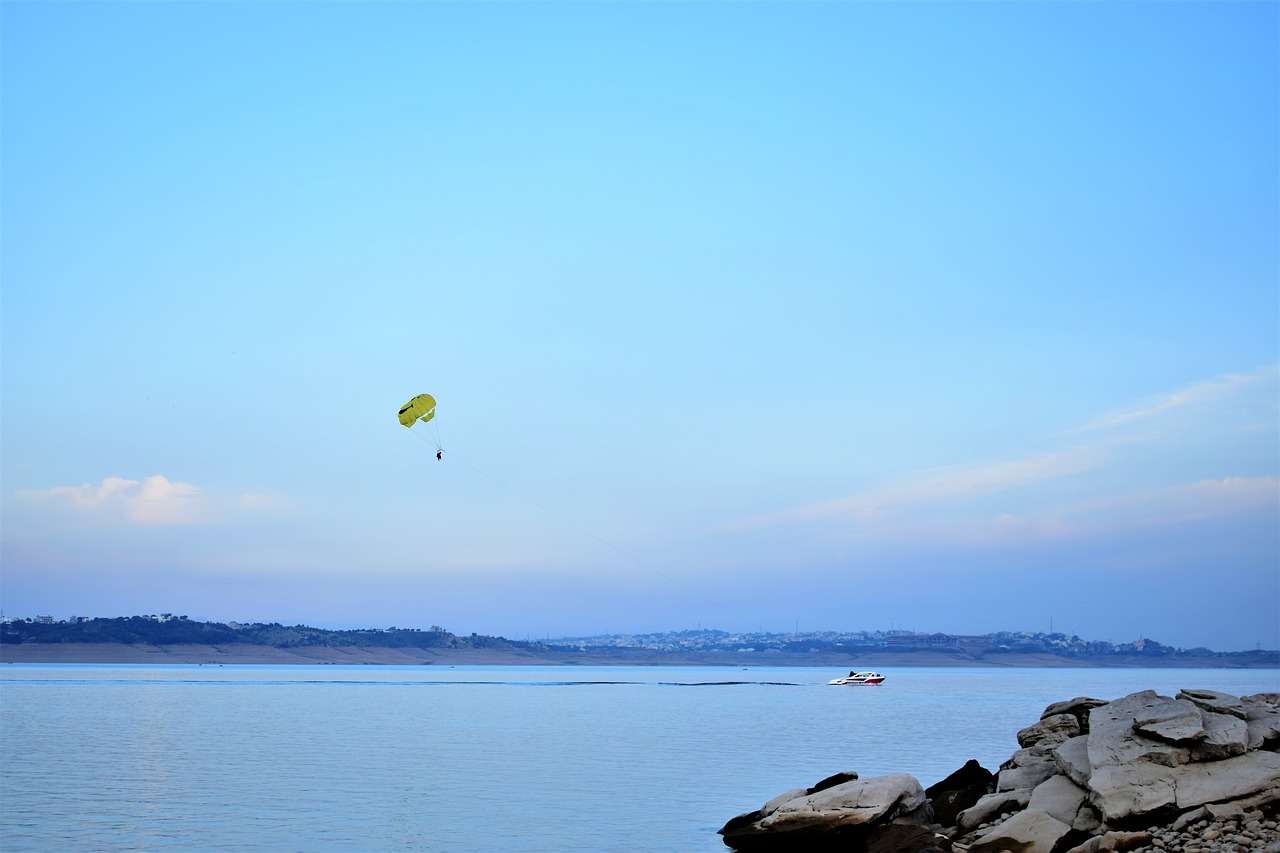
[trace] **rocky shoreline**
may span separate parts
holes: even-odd
[[[1104,851],[1142,851],[1146,853],[1280,853],[1280,693],[1238,697],[1213,691],[1184,689],[1174,698],[1143,690],[1113,701],[1081,697],[1048,706],[1039,720],[1016,734],[1020,748],[993,773],[973,760],[927,791],[908,773],[861,779],[856,772],[841,772],[810,787],[786,791],[753,811],[731,818],[720,831],[725,844],[736,851],[842,851],[860,853],[1097,853]]]

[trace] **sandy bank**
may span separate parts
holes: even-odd
[[[158,645],[110,643],[25,643],[0,645],[0,663],[290,664],[451,665],[634,665],[815,666],[868,669],[898,667],[1043,667],[1160,666],[1159,662],[1134,660],[1080,661],[1047,654],[987,653],[980,660],[966,655],[927,650],[895,651],[854,656],[834,653],[727,652],[675,653],[640,650],[573,651],[569,650],[528,651],[516,649],[418,649],[414,648],[306,646],[287,648],[248,644],[204,645]],[[1230,667],[1223,659],[1209,659],[1199,662],[1180,661],[1179,666]]]
[[[522,652],[495,650],[434,651],[408,648],[303,647],[285,648],[248,644],[208,645],[135,645],[115,643],[64,643],[54,644],[25,643],[18,645],[0,644],[0,663],[137,663],[174,664],[364,664],[405,665],[442,663],[453,664],[532,664],[552,662]]]

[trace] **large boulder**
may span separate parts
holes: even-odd
[[[1254,751],[1246,754],[1209,763],[1199,763],[1186,766],[1175,776],[1176,806],[1183,810],[1206,804],[1241,801],[1250,805],[1280,802],[1280,753],[1265,751]]]
[[[1054,776],[1042,783],[1034,790],[1028,803],[1028,808],[1042,810],[1079,832],[1092,833],[1100,829],[1102,824],[1099,815],[1088,802],[1088,792],[1065,776]]]
[[[1274,749],[1280,744],[1280,692],[1242,697],[1241,701],[1244,708],[1249,741],[1247,746],[1250,750],[1263,748]]]
[[[1108,823],[1172,806],[1176,802],[1172,769],[1190,761],[1189,748],[1144,736],[1137,728],[1139,720],[1152,721],[1177,718],[1181,709],[1174,706],[1174,700],[1151,691],[1141,691],[1092,710],[1090,718],[1091,729],[1086,742],[1086,753],[1091,770],[1088,782],[1091,801]]]
[[[907,774],[891,774],[886,776],[851,780],[812,792],[808,789],[803,793],[777,805],[766,815],[763,809],[741,815],[729,821],[720,831],[726,845],[742,851],[797,849],[796,845],[805,845],[807,849],[817,849],[833,843],[865,843],[871,829],[903,815],[919,815],[926,801],[923,789],[915,778]]]
[[[761,817],[766,817],[774,812],[783,804],[799,797],[816,793],[846,782],[857,780],[859,776],[856,772],[846,771],[828,776],[811,787],[793,789],[782,794],[765,803],[758,812]]]
[[[985,795],[991,792],[994,785],[994,775],[971,758],[964,766],[941,781],[926,789],[925,793],[932,809],[935,821],[942,826],[952,826],[956,823],[959,813],[973,806]]]
[[[1071,831],[1071,826],[1040,810],[1028,808],[1000,824],[980,837],[969,846],[970,853],[995,853],[999,851],[1015,851],[1019,853],[1053,853],[1059,844]]]
[[[1019,811],[1027,807],[1032,790],[1026,788],[1010,791],[996,792],[980,798],[978,802],[958,815],[956,826],[963,831],[970,831],[992,822],[1004,814]]]
[[[1173,744],[1188,745],[1193,742],[1203,740],[1206,736],[1203,716],[1199,708],[1192,702],[1182,698],[1148,708],[1135,715],[1133,723],[1133,732]]]
[[[1108,704],[1106,700],[1102,700],[1086,697],[1077,697],[1070,700],[1049,704],[1043,713],[1041,719],[1062,714],[1070,714],[1078,720],[1081,734],[1087,734],[1090,728],[1089,723],[1089,716],[1093,708]]]
[[[1243,720],[1247,719],[1245,707],[1241,699],[1227,694],[1214,691],[1185,689],[1179,692],[1177,699],[1189,701],[1206,711],[1231,715]]]
[[[1151,764],[1174,768],[1190,760],[1189,748],[1135,735],[1135,724],[1138,719],[1151,719],[1174,714],[1173,700],[1149,690],[1133,694],[1094,709],[1090,717],[1091,727],[1087,742],[1087,756],[1095,775],[1103,767],[1124,767],[1139,764]]]
[[[821,826],[845,827],[862,826],[878,821],[891,819],[899,814],[913,811],[925,803],[924,791],[915,778],[907,774],[892,774],[885,776],[847,782],[793,799],[783,804],[761,821],[761,828],[767,831],[785,832]]]
[[[1080,734],[1082,730],[1078,719],[1071,714],[1063,713],[1042,718],[1039,722],[1018,732],[1016,737],[1020,746],[1025,748],[1037,745],[1056,745]]]
[[[1176,789],[1174,783],[1174,773],[1171,768],[1155,764],[1141,763],[1132,765],[1111,765],[1094,769],[1089,782],[1090,800],[1108,824],[1123,821],[1153,812],[1166,810],[1176,805]]]
[[[1054,761],[1060,772],[1082,787],[1087,787],[1092,771],[1088,758],[1087,747],[1088,735],[1082,735],[1071,739],[1055,748],[1053,752]]]
[[[1248,749],[1249,739],[1248,724],[1245,719],[1230,714],[1212,712],[1201,710],[1204,735],[1202,739],[1191,745],[1191,760],[1195,762],[1214,761],[1244,754]]]
[[[1059,772],[1053,754],[1055,746],[1048,744],[1038,744],[1015,752],[1007,761],[1002,764],[996,782],[996,791],[1004,791],[1022,789],[1032,789],[1046,779]]]
[[[782,805],[796,798],[813,792],[813,788],[798,788],[787,791],[775,797],[768,801],[755,813],[756,819],[773,814]]]

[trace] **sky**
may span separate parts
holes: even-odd
[[[114,616],[167,612],[205,619],[348,627],[432,627],[520,639],[709,628],[731,631],[1035,631],[1226,650],[1280,647],[1280,9],[1274,2],[704,2],[10,3],[0,5],[0,600],[5,616]],[[398,407],[420,392],[436,396],[438,439],[398,424]]]

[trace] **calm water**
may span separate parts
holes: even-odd
[[[782,792],[846,769],[868,776],[907,771],[928,787],[974,757],[993,770],[1016,749],[1015,731],[1036,721],[1047,703],[1082,695],[1111,699],[1148,687],[1170,696],[1183,687],[1217,689],[1237,695],[1280,690],[1280,671],[892,668],[882,687],[828,687],[826,680],[845,673],[831,668],[496,667],[7,665],[0,670],[0,850],[15,851],[146,850],[431,851],[435,853],[494,853],[512,851],[725,851],[715,831],[729,818]]]

